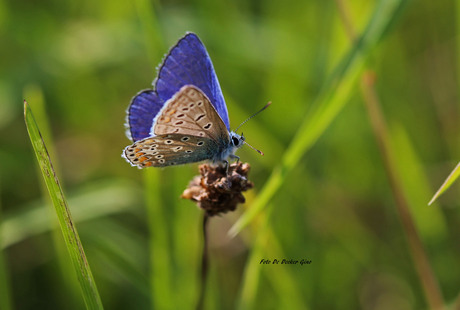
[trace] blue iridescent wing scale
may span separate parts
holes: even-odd
[[[165,103],[158,97],[157,93],[151,90],[144,90],[137,94],[132,100],[127,112],[127,134],[134,142],[148,137],[152,126],[153,120]]]
[[[187,33],[170,51],[165,58],[158,71],[158,76],[153,83],[154,89],[142,91],[134,97],[128,110],[127,126],[128,128],[128,136],[134,141],[149,137],[149,130],[153,124],[153,120],[160,110],[164,103],[180,90],[185,85],[194,85],[204,92],[211,102],[228,130],[230,130],[230,126],[227,109],[219,83],[210,58],[203,44],[195,34],[191,33]]]
[[[158,77],[153,83],[159,97],[164,101],[169,99],[185,85],[193,85],[203,91],[210,100],[229,131],[230,129],[228,114],[226,106],[220,86],[213,65],[204,45],[194,33],[187,33],[171,50],[164,60],[159,70]]]

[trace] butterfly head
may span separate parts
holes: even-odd
[[[232,144],[233,153],[244,144],[248,145],[251,148],[259,153],[259,154],[263,155],[265,154],[261,151],[255,148],[246,142],[243,133],[240,135],[232,131],[231,133],[230,131],[231,146]]]
[[[230,135],[231,139],[231,143],[233,147],[238,148],[240,148],[245,142],[245,138],[243,134],[239,135],[237,133],[233,132],[231,132]]]

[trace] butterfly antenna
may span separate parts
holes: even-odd
[[[258,152],[260,155],[264,156],[264,153],[261,151],[255,148],[249,144],[245,141],[244,142],[244,143],[254,150]]]
[[[268,102],[263,108],[258,111],[248,118],[237,127],[234,132],[237,132],[240,127],[255,116],[267,108],[271,105],[271,102]],[[263,153],[255,149],[257,151],[263,155]],[[252,145],[251,148],[253,148]]]

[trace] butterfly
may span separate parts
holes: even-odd
[[[227,158],[240,159],[235,154],[236,150],[246,143],[243,135],[238,135],[235,131],[231,131],[227,109],[219,83],[210,58],[205,47],[196,34],[187,32],[172,48],[158,69],[158,77],[154,80],[152,89],[142,91],[133,98],[127,112],[127,135],[134,143],[124,149],[122,156],[132,165],[140,168],[149,167],[163,167],[209,160],[213,162],[224,163],[228,166]]]

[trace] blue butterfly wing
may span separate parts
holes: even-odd
[[[229,131],[230,127],[227,109],[219,83],[210,58],[203,44],[195,33],[187,33],[168,53],[159,69],[158,76],[153,83],[154,89],[141,91],[132,100],[128,109],[127,126],[129,130],[130,137],[134,142],[149,137],[153,123],[153,120],[163,106],[165,102],[171,98],[185,85],[193,85],[203,91],[209,99]]]
[[[229,131],[230,127],[227,109],[219,83],[210,58],[203,44],[195,33],[189,33],[182,37],[178,42],[171,50],[165,59],[159,70],[158,77],[153,83],[158,95],[162,100],[166,101],[179,91],[185,85],[192,85],[197,87],[204,92],[209,99],[224,122]]]
[[[151,90],[144,90],[137,94],[132,100],[127,112],[127,121],[128,133],[134,142],[149,137],[153,120],[156,114],[160,111],[164,104],[164,101],[160,99],[155,91]]]

